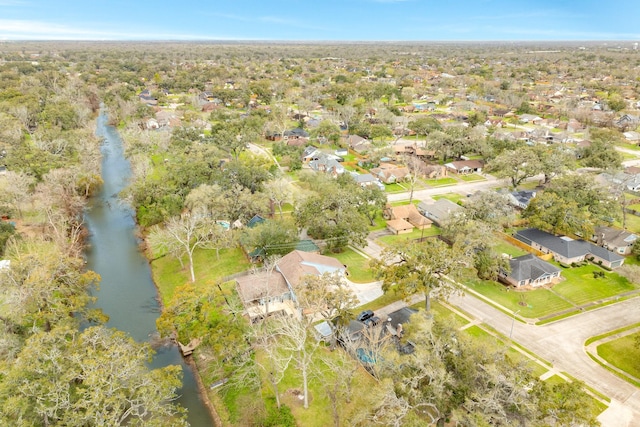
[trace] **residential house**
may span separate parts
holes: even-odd
[[[635,234],[628,231],[617,228],[604,226],[597,226],[591,240],[595,242],[596,244],[620,255],[630,255],[632,247],[634,243],[639,237]]]
[[[391,219],[387,221],[386,226],[388,230],[392,233],[397,235],[411,233],[413,230],[413,225],[406,220],[401,218],[396,219]]]
[[[371,149],[371,142],[365,138],[357,135],[349,135],[346,139],[349,147],[354,151],[358,153],[363,153]]]
[[[510,204],[514,206],[523,210],[527,208],[530,202],[536,195],[536,191],[530,190],[521,190],[517,191],[510,192],[507,196]]]
[[[236,278],[236,284],[239,295],[243,303],[248,316],[254,321],[273,313],[285,313],[293,316],[298,314],[295,292],[302,284],[304,277],[308,275],[319,276],[326,273],[342,276],[346,275],[346,267],[336,259],[315,253],[298,250],[294,250],[280,259],[272,272],[261,272]]]
[[[445,164],[445,167],[449,170],[459,174],[481,173],[484,165],[484,162],[480,160],[462,160],[458,161],[455,161]]]
[[[516,231],[515,238],[544,253],[552,253],[555,260],[563,264],[569,265],[587,260],[594,262],[608,268],[615,268],[621,266],[625,258],[604,248],[583,240],[575,240],[567,236],[558,236],[533,228]]]
[[[245,308],[245,311],[251,321],[256,321],[272,314],[283,314],[293,315],[296,313],[295,304],[293,300],[293,295],[282,274],[276,271],[269,272],[265,271],[259,272],[236,278],[236,288],[239,296]]]
[[[445,166],[436,164],[427,164],[424,169],[424,173],[425,177],[432,179],[438,178],[442,178],[447,176],[447,169]]]
[[[630,191],[639,192],[640,192],[640,174],[638,174],[631,178],[627,181],[627,187]]]
[[[325,153],[319,153],[314,159],[309,162],[309,167],[314,170],[318,172],[323,172],[332,176],[335,177],[345,172],[346,170],[343,165],[339,162],[340,158],[334,155]]]
[[[634,131],[628,131],[623,133],[623,135],[627,141],[631,142],[632,143],[636,143],[640,142],[640,132]]]
[[[543,119],[540,117],[536,115],[530,114],[523,114],[519,116],[519,120],[524,123],[540,124],[541,123]]]
[[[395,206],[387,205],[383,213],[384,217],[390,220],[403,220],[409,223],[413,229],[413,227],[420,229],[430,228],[432,224],[432,221],[421,214],[418,209],[414,204],[407,204],[409,205]]]
[[[308,275],[319,276],[327,273],[341,276],[345,276],[346,272],[346,267],[336,259],[315,253],[294,250],[281,258],[274,269],[282,275],[289,289],[295,302],[295,292],[302,284],[303,278]]]
[[[304,150],[301,156],[304,163],[308,163],[312,160],[318,157],[322,152],[317,148],[313,146],[307,146]]]
[[[376,168],[371,168],[370,173],[376,177],[382,182],[388,184],[396,183],[403,180],[409,173],[408,168],[404,167],[400,167],[396,165],[388,163],[382,163]]]
[[[308,142],[309,138],[309,134],[304,130],[300,128],[294,128],[284,132],[283,137],[284,140],[287,141],[287,145],[300,145],[294,142],[304,143]]]
[[[537,287],[556,282],[560,279],[561,271],[559,268],[543,260],[532,254],[528,254],[515,258],[509,260],[510,272],[502,271],[499,276],[501,280],[513,286],[518,287],[528,286]]]
[[[371,174],[359,174],[356,172],[351,172],[351,176],[352,175],[356,183],[362,187],[375,186],[384,192],[385,186],[381,183],[379,179],[375,177]]]
[[[151,90],[145,89],[138,95],[140,101],[148,106],[153,107],[157,106],[158,102],[156,98],[152,96],[152,95],[150,91]]]
[[[449,220],[454,215],[461,214],[464,208],[449,200],[444,198],[438,200],[434,203],[428,204],[424,202],[420,202],[417,207],[419,213],[423,215],[439,226],[441,226]]]
[[[640,117],[634,115],[628,114],[623,114],[619,119],[615,121],[615,125],[621,128],[627,129],[632,128],[636,128],[639,124],[640,126]]]

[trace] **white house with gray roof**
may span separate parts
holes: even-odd
[[[509,260],[510,268],[510,272],[500,272],[500,279],[505,282],[516,287],[528,286],[537,287],[556,282],[560,279],[561,271],[559,268],[543,260],[532,254],[528,254],[515,258]]]

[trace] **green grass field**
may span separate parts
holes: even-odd
[[[597,346],[597,351],[598,355],[606,360],[613,365],[620,369],[637,378],[640,378],[640,365],[638,362],[640,359],[640,348],[635,346],[635,339],[640,336],[640,332],[635,333]]]
[[[221,278],[232,274],[244,271],[250,268],[250,264],[241,249],[235,248],[233,249],[221,250],[219,260],[216,256],[216,250],[197,250],[194,254],[194,266],[196,281],[196,287],[198,283],[212,283]],[[152,274],[155,283],[158,288],[164,304],[170,301],[176,287],[184,284],[189,281],[189,272],[185,257],[185,268],[181,268],[178,260],[170,256],[166,256],[155,260],[151,263]]]
[[[482,181],[486,180],[486,178],[480,175],[474,173],[472,174],[464,175],[460,175],[459,178],[466,182]]]
[[[434,187],[453,185],[457,184],[457,180],[453,178],[441,178],[439,179],[428,179],[424,181],[426,185]]]
[[[562,269],[562,275],[566,280],[554,286],[553,291],[566,298],[575,304],[580,305],[606,298],[628,291],[637,289],[638,287],[629,282],[626,278],[620,276],[614,272],[605,272],[605,278],[593,278],[593,272],[598,271],[605,271],[594,265],[589,264],[578,268],[566,268]]]
[[[407,191],[407,188],[406,188],[400,184],[396,183],[392,183],[394,184],[385,184],[385,191],[388,193],[395,193]]]
[[[561,311],[573,308],[573,306],[568,302],[546,289],[539,289],[528,291],[517,291],[511,290],[499,283],[474,279],[465,282],[465,285],[512,311],[519,311],[520,316],[528,318],[538,318],[553,314]]]
[[[503,253],[513,256],[511,257],[516,257],[528,254],[528,252],[513,245],[505,241],[501,241],[494,247],[498,253]]]
[[[435,195],[431,197],[435,200],[444,199],[442,198],[447,199],[455,203],[459,202],[461,200],[465,199],[465,196],[462,195],[457,193],[446,193],[448,194]]]
[[[348,248],[342,252],[337,254],[329,253],[326,255],[339,260],[342,264],[347,265],[348,279],[356,283],[367,283],[375,280],[372,270],[369,267],[369,259]]]
[[[395,235],[383,236],[376,240],[387,246],[399,242],[409,240],[418,239],[422,237],[434,236],[440,234],[441,230],[436,226],[432,226],[423,230],[420,230],[416,228],[410,233],[399,235]]]

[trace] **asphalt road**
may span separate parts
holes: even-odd
[[[451,297],[449,301],[506,336],[512,335],[513,340],[553,365],[557,370],[566,372],[612,399],[612,405],[600,418],[603,426],[620,427],[640,425],[640,389],[617,377],[590,359],[584,349],[584,342],[590,337],[608,332],[640,321],[640,298],[634,298],[618,303],[576,315],[547,325],[537,326],[513,321],[513,317],[506,314],[470,295]]]

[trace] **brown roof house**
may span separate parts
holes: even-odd
[[[403,180],[409,173],[409,169],[405,167],[399,167],[399,166],[387,163],[382,163],[376,168],[372,168],[370,171],[371,174],[379,179],[382,183],[390,184],[398,182]]]
[[[318,254],[298,250],[294,250],[280,259],[273,271],[269,272],[264,271],[236,278],[236,287],[250,320],[255,321],[275,313],[282,313],[290,315],[298,315],[295,291],[302,283],[304,276],[309,275],[319,276],[325,273],[336,274],[344,276],[347,268],[336,259]]]
[[[273,314],[282,314],[295,315],[296,311],[292,293],[283,276],[277,271],[262,271],[236,278],[236,288],[249,319],[253,322]]]
[[[423,229],[431,227],[432,221],[420,214],[420,213],[414,204],[393,207],[389,205],[385,208],[384,215],[388,219],[387,223],[387,227],[393,234],[402,234],[411,232],[414,228]]]

